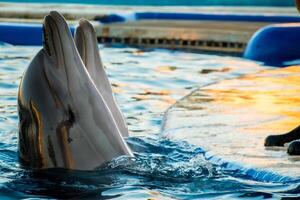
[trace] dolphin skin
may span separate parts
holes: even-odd
[[[45,18],[43,23],[44,43],[43,47],[33,59],[24,74],[19,86],[18,98],[19,132],[18,144],[19,148],[19,156],[22,162],[26,165],[33,168],[61,168],[81,170],[92,170],[111,160],[116,157],[124,155],[129,156],[134,156],[124,140],[112,113],[109,106],[114,105],[111,101],[107,103],[105,98],[110,99],[113,94],[108,95],[112,88],[96,86],[103,81],[104,85],[110,84],[107,79],[101,79],[106,76],[103,71],[97,72],[100,77],[94,74],[94,69],[87,70],[101,65],[100,57],[97,57],[96,52],[90,57],[86,54],[82,57],[86,60],[92,59],[92,61],[87,61],[88,66],[85,66],[80,56],[79,52],[83,52],[89,53],[95,50],[95,45],[87,41],[79,44],[90,46],[78,51],[65,20],[58,12],[52,11]],[[80,31],[85,32],[84,24],[79,26],[77,36],[77,41],[81,43]],[[91,38],[83,36],[83,40]],[[93,81],[97,80],[97,84]],[[90,63],[95,65],[91,66]]]
[[[108,106],[111,112],[122,135],[125,137],[129,135],[127,126],[122,114],[112,94],[113,94],[112,89],[100,58],[95,31],[91,23],[84,19],[81,19],[77,28],[75,32],[75,43],[83,62],[85,66],[96,86],[98,90],[102,95]]]

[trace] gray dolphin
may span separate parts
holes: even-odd
[[[83,62],[89,73],[97,88],[103,97],[112,113],[115,121],[120,131],[123,136],[128,136],[129,134],[127,126],[122,114],[113,96],[113,92],[109,81],[100,58],[95,31],[91,23],[84,19],[81,19],[77,28],[75,32],[75,43]]]
[[[98,90],[89,73],[86,69],[78,52],[73,39],[64,18],[57,12],[53,11],[44,18],[44,46],[33,59],[24,74],[19,86],[18,99],[19,127],[19,135],[18,142],[20,159],[27,165],[34,168],[62,168],[84,170],[92,170],[116,157],[123,155],[132,156],[132,153],[123,139],[111,112],[102,95]]]

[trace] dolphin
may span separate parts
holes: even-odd
[[[79,25],[76,29],[74,38],[78,51],[85,66],[96,86],[98,90],[101,94],[106,102],[122,135],[125,137],[129,135],[129,132],[126,123],[120,110],[114,98],[112,88],[104,69],[99,53],[99,49],[97,44],[97,40],[94,28],[91,23],[84,19],[80,19]]]
[[[43,47],[33,59],[24,73],[19,85],[18,98],[19,130],[18,144],[20,160],[26,165],[33,168],[61,168],[81,170],[92,170],[111,160],[116,157],[124,155],[129,156],[134,156],[123,138],[116,122],[103,96],[99,91],[91,76],[94,71],[88,71],[81,58],[65,20],[58,12],[52,11],[44,18],[43,27],[43,38],[44,42]]]

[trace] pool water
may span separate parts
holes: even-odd
[[[127,141],[135,154],[136,158],[119,157],[96,171],[90,171],[46,170],[34,171],[21,167],[18,161],[17,144],[18,123],[17,108],[17,93],[20,77],[32,58],[41,47],[25,47],[0,44],[0,169],[1,173],[0,182],[0,199],[41,198],[109,199],[197,199],[201,198],[208,199],[249,198],[253,197],[262,198],[296,197],[300,191],[299,186],[300,180],[260,169],[246,169],[241,166],[225,161],[219,162],[208,156],[201,146],[195,146],[183,141],[175,141],[167,139],[160,135],[163,116],[168,107],[195,89],[227,79],[235,78],[247,74],[255,73],[263,69],[269,69],[256,63],[239,58],[222,56],[156,49],[152,50],[146,50],[131,48],[100,47],[101,55],[120,106],[125,116],[131,133]]]
[[[175,104],[166,112],[165,116],[163,134],[173,140],[184,140],[210,151],[224,159],[241,163],[245,166],[255,167],[264,169],[293,177],[296,176],[300,177],[300,156],[287,156],[287,145],[284,147],[264,147],[264,140],[268,135],[281,134],[286,133],[299,126],[300,88],[300,70],[299,66],[289,66],[289,67],[264,70],[254,74],[250,74],[237,78],[226,80],[197,89],[187,96]]]

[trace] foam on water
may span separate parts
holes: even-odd
[[[300,181],[294,179],[258,169],[245,168],[241,165],[237,165],[210,155],[201,148],[182,141],[177,142],[163,138],[159,135],[163,113],[169,106],[197,87],[246,74],[257,72],[262,67],[255,63],[237,58],[208,55],[165,50],[159,50],[145,51],[132,48],[101,48],[101,54],[118,101],[127,119],[132,136],[126,139],[135,154],[135,158],[120,157],[94,171],[70,171],[61,169],[32,171],[21,166],[18,161],[17,144],[18,121],[17,112],[17,91],[20,77],[31,59],[41,47],[19,47],[1,44],[0,49],[0,177],[0,199],[18,198],[58,198],[139,199],[165,199],[174,198],[181,199],[218,198],[258,197],[263,198],[289,196],[297,196],[300,191],[298,187]]]

